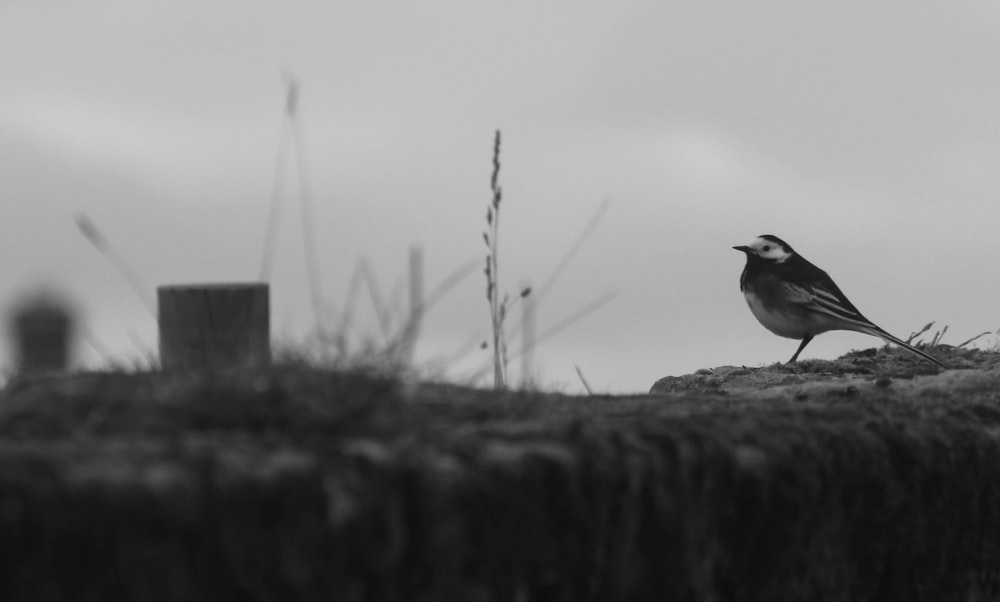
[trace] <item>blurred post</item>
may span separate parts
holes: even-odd
[[[402,358],[407,365],[412,364],[414,352],[424,309],[424,269],[422,248],[418,245],[412,245],[409,252],[409,315],[402,338]]]
[[[270,364],[269,286],[263,283],[219,284],[162,286],[158,288],[160,361],[163,370],[190,370],[244,367],[262,367]]]
[[[534,351],[536,344],[537,332],[536,309],[536,296],[531,294],[531,287],[528,283],[521,287],[522,316],[521,367],[522,389],[528,390],[534,388],[536,381],[534,355]]]
[[[26,297],[15,307],[10,318],[11,328],[14,338],[17,373],[21,375],[32,375],[63,372],[69,369],[71,360],[76,318],[71,302],[63,296],[50,292],[39,292]]]

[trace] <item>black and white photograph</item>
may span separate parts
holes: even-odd
[[[0,600],[486,601],[1000,601],[1000,161],[1000,4],[993,2],[594,1],[243,2],[27,2],[0,5],[0,559]]]

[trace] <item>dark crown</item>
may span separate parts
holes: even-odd
[[[790,245],[789,245],[781,239],[772,235],[766,234],[759,237],[779,245],[787,252],[792,253],[793,251]]]

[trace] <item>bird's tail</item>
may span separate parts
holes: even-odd
[[[927,353],[892,335],[884,330],[872,324],[872,327],[867,327],[862,331],[868,334],[881,338],[886,341],[894,344],[916,355],[945,369],[949,369],[946,365]]]

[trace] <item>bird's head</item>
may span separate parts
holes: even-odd
[[[782,263],[789,259],[794,253],[794,250],[786,243],[776,236],[770,235],[761,235],[753,240],[749,245],[734,246],[733,248],[746,254],[749,260],[758,259],[768,262],[777,263]]]

